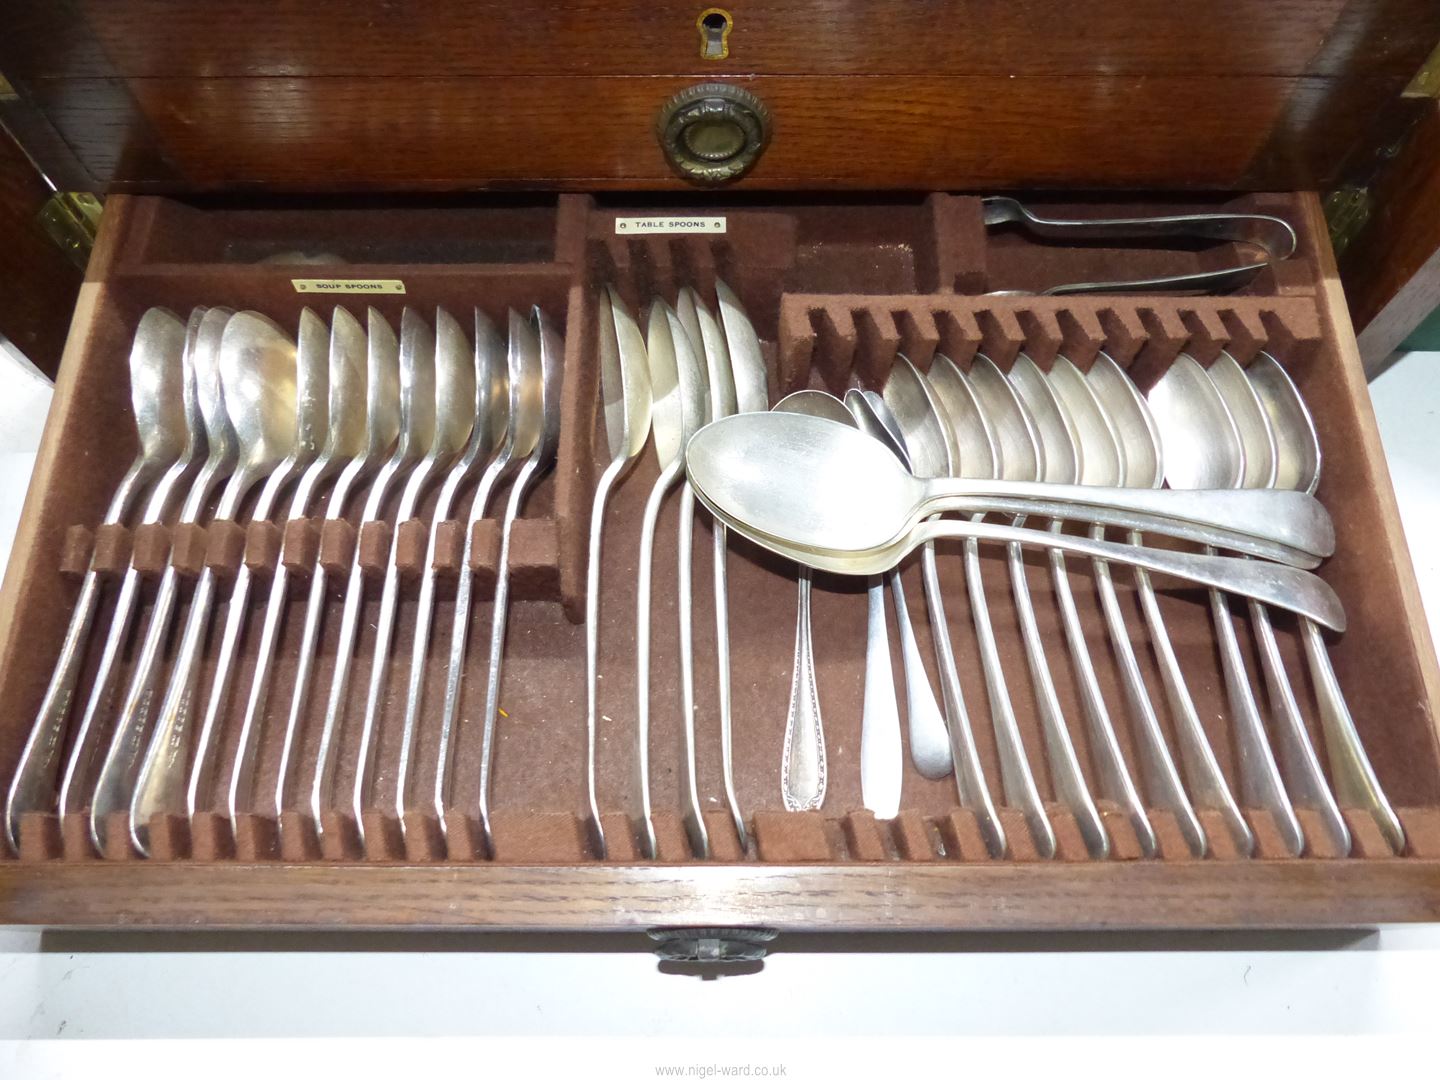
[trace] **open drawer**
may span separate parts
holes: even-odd
[[[150,859],[139,858],[125,838],[94,851],[82,814],[26,813],[17,852],[0,857],[0,922],[79,925],[226,926],[441,926],[591,930],[701,926],[836,930],[1006,928],[1317,926],[1428,919],[1440,911],[1440,682],[1318,203],[1310,194],[1271,194],[1222,201],[1287,218],[1300,234],[1300,250],[1231,297],[996,297],[990,289],[1040,290],[1060,282],[1185,272],[1226,254],[1047,244],[983,226],[975,198],[706,201],[703,213],[727,220],[723,235],[626,237],[616,221],[651,209],[635,196],[315,206],[112,197],[76,315],[0,604],[0,774],[8,784],[44,692],[104,505],[136,445],[124,359],[139,316],[152,305],[252,308],[293,329],[303,307],[376,308],[395,327],[406,304],[432,320],[437,304],[465,322],[473,306],[495,319],[538,303],[565,335],[560,461],[529,504],[516,536],[516,580],[494,761],[494,857],[473,841],[479,746],[472,730],[459,737],[448,829],[422,815],[403,824],[374,807],[363,846],[341,828],[310,844],[298,811],[252,808],[230,824],[215,797],[195,816],[160,814]],[[1406,831],[1407,849],[1394,854],[1366,812],[1346,807],[1350,852],[1328,846],[1305,810],[1306,851],[1287,856],[1265,811],[1243,806],[1257,846],[1243,858],[1215,813],[1200,810],[1209,850],[1197,859],[1165,810],[1147,810],[1160,850],[1146,858],[1124,813],[1102,803],[1110,855],[1092,859],[1068,810],[1048,801],[1057,856],[1040,859],[1016,809],[1004,805],[959,556],[941,546],[941,576],[970,723],[1012,843],[1004,858],[991,856],[949,779],[926,780],[907,765],[899,816],[883,823],[861,809],[858,763],[865,638],[864,588],[819,574],[814,595],[817,682],[831,767],[822,810],[786,813],[778,781],[795,623],[793,568],[744,544],[733,545],[729,580],[736,794],[756,843],[744,851],[723,800],[706,521],[696,521],[697,774],[712,857],[696,858],[681,821],[683,759],[675,618],[676,510],[667,503],[657,543],[650,751],[658,859],[640,858],[635,770],[635,538],[657,465],[648,451],[610,504],[602,569],[599,793],[610,848],[602,859],[585,829],[585,563],[591,496],[606,455],[598,413],[597,300],[610,283],[634,309],[689,284],[711,297],[719,279],[735,289],[760,334],[772,401],[797,388],[879,387],[902,353],[924,370],[940,352],[964,368],[981,353],[1005,368],[1024,352],[1044,368],[1061,354],[1085,370],[1103,350],[1145,390],[1183,352],[1206,364],[1226,350],[1244,365],[1264,350],[1286,367],[1314,414],[1326,462],[1318,495],[1335,519],[1338,552],[1320,570],[1346,605],[1350,627],[1329,649],[1364,744]],[[1173,588],[1161,596],[1167,622],[1220,768],[1238,793],[1236,754],[1203,591]],[[985,550],[982,578],[1029,757],[1047,801],[1053,791],[1000,550]],[[1095,771],[1044,560],[1027,568],[1064,713],[1092,789]],[[1132,771],[1137,753],[1087,565],[1073,559],[1069,572],[1097,672]],[[397,668],[380,727],[378,790],[394,775],[404,671]],[[297,291],[296,278],[403,281],[404,294],[319,296]],[[1115,576],[1154,700],[1162,699],[1129,574]],[[1281,646],[1308,720],[1316,715],[1292,622],[1279,619]],[[1050,203],[1080,216],[1198,207],[1140,197],[1128,203]],[[275,704],[262,727],[257,789],[279,769]],[[403,592],[393,663],[407,664],[415,598]],[[420,716],[418,767],[433,767],[435,716]],[[179,557],[162,536],[148,543],[150,579]],[[253,663],[258,610],[246,628],[237,686]],[[285,632],[275,681],[293,677],[294,632]],[[912,559],[902,574],[912,609],[921,611],[921,581]],[[224,721],[217,769],[233,755],[236,715]],[[363,632],[351,685],[361,694],[370,655]],[[299,751],[302,775],[318,758],[313,722]],[[210,563],[231,572],[248,558],[243,544]],[[354,724],[341,729],[340,762],[356,760]],[[916,618],[921,655],[932,665],[928,623]],[[478,544],[481,594],[494,547]],[[451,598],[441,593],[436,626],[448,626]],[[443,686],[440,649],[425,685]],[[472,634],[490,624],[482,601]]]

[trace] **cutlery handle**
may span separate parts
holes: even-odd
[[[811,570],[801,565],[798,574],[796,639],[792,679],[783,752],[781,782],[784,805],[787,810],[796,811],[819,809],[823,803],[826,787],[826,757],[814,667],[811,628]]]
[[[949,774],[954,766],[950,734],[945,716],[929,682],[910,616],[899,571],[892,570],[883,575],[888,580],[895,609],[902,654],[902,668],[905,681],[907,713],[911,756],[917,770],[928,779],[940,779]]]
[[[1315,812],[1333,847],[1341,853],[1348,853],[1351,845],[1349,830],[1326,780],[1283,662],[1268,608],[1249,600],[1248,609],[1251,623],[1259,648],[1260,662],[1270,701],[1273,727],[1294,803]]]
[[[328,583],[326,570],[317,563],[310,584],[293,688],[282,740],[280,760],[273,795],[274,813],[283,830],[282,813],[286,805],[286,796],[297,755],[300,726],[307,711],[321,628],[326,606]]]
[[[1334,553],[1334,531],[1330,516],[1316,499],[1301,492],[1266,489],[1193,490],[1122,488],[1009,481],[937,478],[924,480],[924,495],[915,515],[924,518],[945,510],[978,511],[997,499],[1027,500],[1030,512],[1099,524],[1126,526],[1249,552],[1255,539],[1322,559]],[[1004,502],[990,508],[1003,509]]]
[[[1347,804],[1363,807],[1371,813],[1393,850],[1398,854],[1405,850],[1406,840],[1401,822],[1385,795],[1362,744],[1327,652],[1319,626],[1308,620],[1301,620],[1302,641],[1316,690],[1320,717],[1325,734],[1327,754],[1340,798]]]
[[[721,731],[722,777],[727,802],[742,850],[749,850],[749,837],[735,787],[734,774],[730,670],[727,567],[728,529],[717,517],[713,522],[713,576],[716,630],[717,692]]]
[[[409,672],[407,677],[406,702],[396,769],[393,810],[402,833],[406,830],[405,820],[409,803],[407,792],[426,674],[433,621],[437,576],[434,566],[437,543],[437,529],[442,519],[437,512],[431,527],[425,563],[420,576]]]
[[[1304,849],[1304,837],[1272,753],[1240,649],[1228,601],[1219,590],[1211,588],[1209,597],[1232,726],[1237,745],[1242,798],[1247,805],[1263,808],[1271,813],[1287,852],[1297,857]]]
[[[494,737],[498,719],[499,699],[509,607],[509,552],[514,523],[532,486],[541,473],[541,458],[531,457],[525,463],[512,488],[504,519],[493,607],[479,782],[478,815],[483,836],[490,855],[494,857],[495,851],[490,814],[490,796],[493,772]]]
[[[307,808],[317,839],[325,834],[322,814],[327,794],[332,784],[339,746],[338,733],[348,699],[349,676],[355,652],[365,591],[365,577],[359,562],[355,561],[351,566],[346,587],[335,657],[335,663],[320,736],[318,756],[307,799]]]
[[[90,813],[91,838],[98,852],[104,852],[110,815],[127,809],[140,756],[144,749],[151,709],[157,692],[164,645],[168,638],[178,592],[178,575],[172,565],[163,572],[146,628],[142,645],[95,785]],[[97,679],[95,690],[100,693],[103,684]],[[92,693],[92,703],[101,708]]]
[[[933,560],[922,560],[922,576],[940,673],[940,683],[950,737],[958,801],[960,806],[975,813],[989,853],[993,858],[1004,858],[1008,842],[990,794],[962,695],[938,575]]]
[[[375,626],[376,631],[359,744],[356,754],[356,765],[349,796],[350,810],[362,847],[367,843],[363,812],[373,783],[378,751],[380,718],[392,656],[392,644],[399,600],[400,574],[396,558],[395,540],[392,540]]]
[[[1056,796],[1074,816],[1091,858],[1101,859],[1109,857],[1109,839],[1085,780],[1058,697],[1037,620],[1025,568],[1023,548],[1013,543],[1006,550],[1013,595],[1036,703],[1038,717],[1049,763]],[[1052,565],[1057,586],[1063,579],[1068,589],[1068,580],[1061,552],[1052,552]]]
[[[604,513],[612,487],[627,465],[626,459],[622,456],[614,459],[602,473],[597,483],[591,509],[586,592],[586,679],[587,789],[591,832],[600,858],[606,858],[606,845],[600,813],[597,787],[598,711],[598,668],[599,622]],[[454,664],[452,647],[452,672]]]
[[[687,480],[682,486],[678,532],[678,622],[684,738],[686,761],[686,799],[685,824],[693,849],[700,858],[710,858],[708,831],[704,822],[697,777],[698,753],[695,708],[693,626],[693,567],[692,558],[695,503],[693,490]]]
[[[19,854],[20,815],[25,812],[48,809],[66,723],[85,656],[85,645],[90,635],[102,583],[93,568],[85,573],[57,661],[7,794],[5,813],[6,837],[14,854]]]
[[[1101,692],[1093,662],[1080,620],[1063,555],[1051,552],[1051,570],[1064,632],[1071,657],[1090,734],[1092,752],[1096,765],[1101,793],[1125,811],[1145,855],[1153,858],[1158,852],[1158,842],[1124,757],[1108,707]],[[1122,620],[1120,639],[1115,651],[1128,653],[1128,666],[1139,679],[1138,670]],[[1102,574],[1112,596],[1114,590],[1104,563],[1096,563],[1096,574]],[[1122,678],[1128,678],[1127,664],[1121,656]],[[1146,697],[1142,686],[1138,693]]]
[[[254,767],[258,752],[258,735],[263,722],[280,631],[288,603],[289,571],[282,560],[275,568],[267,596],[250,689],[242,719],[237,751],[226,786],[226,812],[233,827],[240,811],[241,801],[253,786]],[[193,769],[187,796],[187,813],[193,822],[198,807],[199,771]],[[212,709],[216,695],[212,690]],[[279,805],[277,800],[276,813],[278,818]]]
[[[1054,857],[1056,840],[1026,754],[1001,661],[985,595],[977,541],[970,540],[965,543],[965,576],[1001,768],[1002,786],[1008,804],[1018,807],[1024,814],[1037,850],[1044,859]],[[921,551],[926,573],[934,573],[934,548],[928,544]]]
[[[660,512],[666,493],[683,470],[683,458],[678,458],[661,472],[651,489],[644,508],[638,555],[636,598],[636,763],[641,812],[643,854],[650,859],[658,858],[658,844],[653,822],[649,762],[649,730],[651,599],[654,541]]]
[[[1288,258],[1296,249],[1297,239],[1293,228],[1284,219],[1270,215],[1219,212],[1135,217],[1068,219],[1049,218],[1036,214],[1019,201],[1007,196],[989,196],[981,200],[985,225],[1019,223],[1034,235],[1065,240],[1082,239],[1190,238],[1252,243],[1264,248],[1272,258]]]
[[[1246,559],[1140,547],[1039,530],[1015,528],[972,521],[930,520],[920,524],[905,537],[904,548],[911,548],[940,539],[957,538],[1009,543],[1029,543],[1141,568],[1245,596],[1313,618],[1332,629],[1343,630],[1345,623],[1343,608],[1333,589],[1320,578],[1298,568]],[[899,552],[896,548],[883,549],[887,558]]]
[[[862,804],[880,819],[892,819],[899,813],[903,772],[903,754],[898,707],[885,613],[885,591],[884,576],[870,577],[867,587],[867,629],[860,753],[860,773]],[[948,738],[942,746],[948,764]]]

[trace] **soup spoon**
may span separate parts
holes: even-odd
[[[218,364],[225,411],[235,438],[235,455],[218,464],[216,472],[207,477],[203,469],[181,513],[181,520],[197,521],[213,480],[228,472],[211,524],[234,521],[249,490],[288,456],[294,444],[296,419],[295,344],[274,322],[256,312],[241,312],[226,320],[220,339]],[[97,787],[91,812],[92,837],[102,851],[109,814],[129,808],[148,731],[163,649],[169,636],[179,577],[172,563],[162,577],[143,645]],[[218,583],[214,572],[208,565],[202,570],[193,591],[174,670],[165,691],[162,711],[178,708],[183,693],[187,702],[194,685],[189,681]],[[131,821],[131,840],[142,853],[144,836],[137,837]]]
[[[959,422],[953,422],[926,380],[907,359],[900,358],[886,383],[887,400],[903,431],[918,475],[994,477],[996,453],[994,437],[987,419],[962,393],[953,395],[956,404],[967,411]],[[1001,768],[1001,782],[1006,801],[1022,810],[1039,854],[1049,859],[1056,851],[1055,836],[1026,755],[985,595],[977,542],[967,541],[964,546],[966,584]],[[937,580],[932,543],[922,549],[922,568],[927,575]],[[932,621],[936,633],[949,633],[942,613]],[[964,432],[967,440],[962,453],[959,432]]]
[[[140,446],[137,454],[113,492],[100,524],[117,525],[129,517],[142,494],[185,458],[195,432],[187,426],[187,379],[184,352],[192,349],[204,309],[197,309],[189,328],[167,309],[152,308],[142,316],[133,340],[129,358],[132,409]],[[103,585],[92,564],[83,577],[64,642],[6,797],[5,838],[18,855],[21,814],[49,808],[63,737]],[[139,577],[127,571],[117,611],[133,609]],[[83,725],[74,743],[78,752],[88,740]]]
[[[441,485],[432,514],[425,564],[422,568],[395,790],[395,814],[403,835],[406,829],[410,764],[413,752],[423,695],[437,581],[435,564],[440,525],[449,518],[460,489],[483,463],[485,467],[474,499],[483,518],[493,489],[505,466],[491,467],[505,441],[509,409],[509,377],[505,357],[506,344],[490,319],[477,308],[474,312],[475,419],[468,444],[459,460],[452,466]],[[464,594],[467,623],[473,571],[469,567],[470,540],[468,529],[463,546],[464,557],[457,584]],[[436,816],[443,831],[443,812]],[[448,751],[448,731],[443,741]]]
[[[514,454],[526,456],[510,492],[503,523],[492,619],[479,785],[478,816],[484,843],[492,859],[495,853],[490,813],[494,745],[509,606],[509,551],[513,525],[531,489],[554,466],[559,440],[561,383],[563,375],[563,343],[538,307],[534,307],[529,325],[514,310],[510,312],[510,343],[518,348],[517,378],[512,379],[510,410],[514,435]]]
[[[1165,451],[1165,480],[1173,489],[1239,487],[1246,476],[1246,456],[1235,415],[1204,369],[1188,355],[1179,355],[1146,396],[1157,419]],[[1228,599],[1213,588],[1209,598],[1238,756],[1242,796],[1247,804],[1270,811],[1289,855],[1300,855],[1305,839],[1267,738],[1236,635]],[[1243,423],[1261,425],[1263,442],[1265,420],[1252,396],[1248,409],[1240,414]],[[1256,475],[1273,472],[1273,440],[1269,445],[1270,460],[1261,466]],[[1207,555],[1215,549],[1206,545]]]
[[[1341,798],[1347,803],[1368,809],[1396,855],[1404,852],[1406,840],[1401,822],[1387,799],[1362,744],[1326,650],[1320,630],[1311,620],[1300,620],[1302,642],[1315,689],[1332,775]],[[1288,373],[1270,354],[1260,353],[1245,371],[1271,423],[1276,440],[1277,456],[1276,485],[1313,493],[1318,485],[1321,461],[1318,436],[1311,416]]]
[[[371,307],[368,311],[365,341],[365,443],[363,451],[342,467],[325,505],[324,519],[326,523],[343,520],[349,498],[357,486],[387,461],[400,429],[400,390],[398,343],[392,328],[381,314]],[[317,554],[306,604],[306,613],[273,796],[274,809],[283,836],[283,816],[301,721],[307,708],[323,617],[327,606],[328,574]]]
[[[503,388],[505,399],[503,406],[497,406],[497,418],[503,415],[504,422],[499,431],[500,446],[483,473],[468,516],[464,552],[457,584],[436,768],[429,794],[430,804],[442,834],[448,836],[446,812],[452,786],[453,750],[459,712],[467,651],[473,588],[472,554],[475,526],[486,515],[494,489],[520,466],[524,455],[518,441],[523,418],[516,413],[517,407],[531,398],[518,396],[525,387],[532,396],[534,380],[527,366],[536,363],[534,352],[517,333],[517,324],[511,311]]]
[[[1238,851],[1249,855],[1255,839],[1231,792],[1202,725],[1172,643],[1148,571],[1133,569],[1140,603],[1160,672],[1189,793],[1176,769],[1142,677],[1107,563],[1094,563],[1097,589],[1120,668],[1126,699],[1135,718],[1138,743],[1153,799],[1174,814],[1189,847],[1198,858],[1207,853],[1208,840],[1193,807],[1198,805],[1220,813]],[[1125,486],[1159,489],[1164,483],[1163,455],[1156,422],[1145,399],[1114,359],[1103,353],[1096,357],[1086,377],[1120,441]],[[1127,542],[1138,546],[1144,541],[1139,531],[1130,531]],[[1103,539],[1104,533],[1092,531],[1092,537]]]
[[[303,409],[301,427],[302,439],[323,436],[323,447],[296,484],[286,516],[287,523],[300,520],[309,514],[319,486],[337,470],[348,466],[364,452],[366,439],[365,381],[365,335],[354,315],[336,306],[326,344],[324,325],[307,310],[302,313],[300,355],[323,350],[327,356],[325,431],[307,432]],[[258,743],[278,639],[288,605],[289,571],[283,559],[275,566],[266,605],[253,675],[241,726],[237,750],[226,788],[226,808],[233,832],[241,809],[240,801],[251,788]],[[198,808],[202,761],[197,757],[186,795],[187,811],[193,821]],[[211,713],[224,706],[218,678],[211,695]],[[310,366],[308,358],[300,363],[302,372]]]
[[[587,788],[592,838],[600,858],[605,858],[606,847],[597,794],[598,672],[600,581],[604,512],[613,486],[628,472],[645,446],[651,426],[652,396],[644,340],[634,319],[613,287],[609,287],[599,301],[598,357],[600,369],[602,405],[610,460],[596,484],[591,511],[586,593],[587,735]]]
[[[927,605],[932,612],[940,612],[935,621],[946,628],[946,633],[932,633],[939,671],[949,745],[959,804],[975,813],[988,850],[993,857],[1002,857],[1007,849],[1007,841],[990,795],[963,698],[938,577],[922,573]],[[909,472],[913,467],[900,426],[881,396],[871,391],[860,391],[853,397],[847,393],[847,400],[859,407],[855,412],[861,428],[886,446]],[[891,570],[892,580],[898,572]]]
[[[1300,562],[1333,548],[1333,529],[1326,512],[1312,497],[1293,492],[1255,491],[1158,491],[956,478],[914,478],[894,458],[861,433],[801,415],[768,413],[733,416],[712,423],[696,434],[686,454],[692,481],[710,502],[725,505],[737,496],[746,498],[747,531],[770,533],[788,544],[836,554],[878,548],[897,542],[922,519],[946,510],[995,511],[1018,510],[1142,528],[1183,538],[1277,556],[1284,562]],[[796,514],[791,503],[815,507],[812,514]],[[851,497],[857,489],[866,492],[863,502]]]
[[[460,456],[469,439],[475,422],[474,404],[476,380],[472,347],[458,321],[445,310],[437,307],[432,345],[433,395],[428,418],[432,428],[425,454],[409,475],[397,507],[397,532],[392,536],[376,623],[376,634],[356,767],[351,790],[351,808],[362,845],[366,838],[362,811],[371,793],[379,738],[378,730],[392,658],[392,641],[399,600],[399,525],[415,518],[421,498],[437,478]],[[424,333],[423,321],[416,315],[417,333]]]
[[[208,566],[198,580],[163,700],[130,802],[130,831],[135,848],[144,855],[149,853],[148,827],[152,815],[165,809],[188,809],[193,803],[187,798],[183,807],[179,796],[185,782],[184,764],[188,725],[200,678],[200,655],[209,632],[211,609],[218,584]],[[287,454],[266,477],[251,513],[251,521],[266,521],[281,491],[294,472],[305,467],[312,458],[326,423],[325,333],[323,323],[307,308],[302,313],[297,347],[291,347],[294,357],[294,393]],[[233,664],[248,609],[248,598],[252,575],[248,565],[240,566],[231,590],[228,615],[223,629],[209,703],[196,739],[189,789],[195,792],[210,769],[219,717],[229,701]],[[283,404],[278,404],[274,423],[278,449],[283,439]],[[236,394],[242,392],[231,378]]]
[[[400,435],[393,452],[376,474],[362,512],[361,526],[382,519],[386,500],[393,484],[405,478],[428,453],[436,435],[435,357],[435,335],[412,308],[403,311],[399,358]],[[348,702],[348,683],[359,631],[365,591],[365,577],[357,549],[352,562],[345,593],[334,671],[321,734],[319,757],[311,781],[307,807],[318,839],[324,835],[322,811],[332,780],[338,746],[336,736]],[[364,770],[365,748],[362,741],[359,775]],[[354,825],[363,845],[363,825],[357,820]]]
[[[649,757],[651,591],[654,537],[664,498],[684,473],[684,447],[690,436],[707,420],[709,405],[704,373],[692,342],[677,316],[663,300],[656,299],[649,308],[646,347],[652,393],[652,430],[660,471],[647,500],[642,521],[638,561],[636,630],[637,762],[642,819],[642,842],[646,858],[658,857],[658,843],[654,828],[651,800]],[[708,839],[701,815],[695,776],[693,690],[683,718],[687,762],[685,823],[693,850],[701,857],[708,857]],[[689,627],[689,611],[681,609],[681,626]]]

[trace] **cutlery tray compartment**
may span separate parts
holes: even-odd
[[[0,916],[21,921],[428,924],[596,928],[717,923],[859,927],[1311,924],[1425,917],[1440,905],[1440,759],[1433,722],[1440,686],[1316,200],[1276,193],[1226,199],[1224,206],[1282,215],[1298,229],[1300,249],[1231,297],[997,297],[984,292],[1208,268],[1236,259],[1227,246],[1193,250],[1037,242],[1012,229],[985,231],[977,198],[936,194],[915,201],[739,200],[728,206],[563,196],[546,205],[236,206],[133,197],[113,199],[80,306],[0,606],[0,775],[8,781],[44,690],[88,558],[113,575],[132,557],[151,580],[166,566],[306,570],[315,551],[339,566],[352,543],[373,563],[388,534],[305,521],[287,528],[94,529],[134,443],[125,361],[133,328],[146,307],[215,304],[258,310],[290,329],[304,306],[376,307],[397,327],[402,306],[445,307],[463,323],[476,304],[494,318],[537,302],[566,332],[560,461],[527,504],[512,550],[514,585],[492,788],[496,857],[485,861],[474,834],[480,725],[462,731],[447,841],[434,820],[367,819],[367,848],[350,838],[318,849],[262,811],[245,815],[235,838],[220,812],[157,821],[155,857],[142,861],[123,843],[97,858],[80,822],[27,814],[19,856],[0,855]],[[633,310],[689,284],[711,299],[717,278],[734,287],[762,338],[772,402],[798,388],[878,387],[901,352],[924,370],[938,351],[964,366],[980,351],[1005,369],[1022,350],[1044,368],[1062,354],[1084,369],[1104,349],[1146,389],[1181,351],[1207,364],[1226,349],[1243,364],[1264,349],[1286,366],[1315,416],[1325,460],[1319,496],[1336,521],[1337,552],[1320,570],[1344,600],[1351,626],[1330,651],[1373,766],[1405,825],[1410,848],[1396,859],[1366,813],[1346,811],[1355,844],[1348,859],[1327,848],[1302,810],[1309,848],[1287,858],[1264,811],[1244,808],[1257,839],[1256,859],[1240,858],[1213,812],[1200,814],[1212,849],[1196,861],[1166,811],[1148,811],[1162,851],[1148,860],[1120,809],[1102,804],[1112,857],[1091,862],[1071,814],[1047,801],[1060,849],[1054,862],[1037,858],[1018,810],[999,810],[1013,850],[994,860],[949,779],[926,781],[907,762],[900,816],[881,823],[861,808],[858,764],[865,633],[864,584],[817,573],[813,598],[817,676],[831,778],[822,811],[785,813],[778,776],[796,628],[793,567],[735,538],[729,564],[735,777],[757,846],[743,852],[722,800],[708,517],[696,519],[693,569],[699,781],[714,858],[693,856],[680,817],[683,771],[675,597],[677,496],[667,498],[656,539],[652,618],[651,781],[662,868],[640,858],[635,770],[635,542],[657,465],[649,448],[614,492],[606,518],[600,609],[599,796],[611,850],[602,863],[585,831],[584,576],[591,493],[608,454],[599,418],[595,307],[601,285],[614,284]],[[1238,780],[1205,594],[1162,586],[1161,603],[1200,714],[1228,781]],[[1048,800],[1051,784],[1001,548],[982,546],[984,586],[1029,759]],[[968,714],[997,805],[999,770],[957,545],[941,543],[939,565]],[[1029,583],[1071,735],[1093,791],[1088,739],[1045,560],[1030,555]],[[1126,759],[1143,792],[1125,705],[1086,561],[1070,559],[1070,580]],[[392,776],[413,619],[413,586],[402,600],[380,746],[380,780]],[[451,600],[441,592],[416,769],[432,769]],[[256,777],[261,790],[279,765],[271,729],[292,676],[300,603],[288,615]],[[619,219],[658,211],[725,217],[720,235],[620,235]],[[1073,198],[1029,205],[1075,217],[1209,208],[1220,200],[1077,203]],[[293,279],[403,280],[406,293],[332,296],[297,293]],[[1163,700],[1129,573],[1115,579],[1153,698]],[[490,604],[473,614],[466,709],[478,720]],[[901,575],[931,684],[937,684],[920,576],[913,557]],[[1291,619],[1276,622],[1306,720],[1316,715]],[[339,589],[333,589],[316,686],[329,683]],[[497,548],[493,518],[482,524],[480,589],[489,590]],[[424,523],[391,523],[413,570]],[[259,609],[248,624],[235,686],[248,687]],[[318,694],[303,742],[300,776],[317,760]],[[371,638],[362,632],[350,686],[362,702]],[[353,701],[337,781],[350,780],[358,705]],[[218,758],[223,775],[233,754],[237,704]],[[450,566],[464,526],[453,523]]]

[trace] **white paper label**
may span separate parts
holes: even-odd
[[[704,216],[683,215],[673,216],[617,217],[615,224],[616,235],[671,234],[724,234],[726,230],[726,218],[722,216]]]
[[[403,294],[407,291],[402,280],[394,279],[291,279],[296,293],[364,294],[368,293]]]

